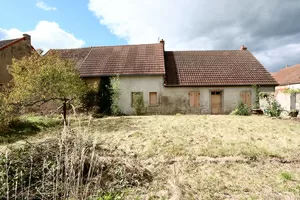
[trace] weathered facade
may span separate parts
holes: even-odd
[[[164,87],[164,76],[120,76],[119,78],[121,89],[121,95],[119,101],[119,105],[122,112],[126,114],[135,114],[132,105],[132,93],[139,92],[143,93],[144,104],[146,109],[146,113],[151,114],[174,114],[179,113],[184,114],[188,113],[197,114],[212,114],[212,92],[220,92],[220,113],[215,114],[228,114],[235,109],[239,101],[242,100],[241,95],[244,92],[250,92],[250,104],[253,105],[255,101],[255,93],[252,86],[230,86],[208,87]],[[190,93],[195,92],[199,93],[199,106],[195,105],[196,106],[191,105],[190,98]],[[85,78],[84,80],[91,85],[99,83],[101,78]],[[156,93],[157,103],[156,105],[150,105],[150,93]],[[274,92],[274,86],[263,86],[260,88],[262,92]]]
[[[108,76],[119,76],[121,91],[121,95],[119,101],[119,105],[122,112],[126,114],[134,114],[133,105],[133,98],[136,93],[142,94],[146,112],[150,114],[174,114],[178,113],[211,114],[228,114],[236,107],[239,101],[243,101],[250,106],[254,104],[255,96],[252,85],[260,85],[261,91],[268,92],[272,92],[277,84],[270,74],[244,46],[239,50],[211,51],[164,51],[164,40],[157,44],[131,45],[104,47],[97,47],[69,50],[52,50],[58,52],[64,58],[74,59],[75,54],[75,60],[81,76],[88,84],[99,83],[101,77]]]
[[[275,88],[275,95],[276,99],[280,104],[283,109],[288,111],[298,109],[296,110],[300,110],[300,94],[292,93],[287,93],[286,90],[289,89],[296,90],[300,91],[300,64],[289,67],[287,66],[279,71],[280,72],[273,73],[274,80],[275,79],[278,83],[280,85]]]
[[[12,78],[7,69],[9,65],[13,64],[12,63],[12,58],[20,59],[26,55],[30,55],[33,49],[31,45],[31,38],[28,34],[24,34],[22,38],[10,40],[4,40],[0,41],[0,85],[3,85],[9,82]]]

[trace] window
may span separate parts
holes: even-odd
[[[154,106],[154,105],[158,105],[157,100],[157,92],[150,92],[149,95],[149,105]]]
[[[132,92],[131,95],[131,106],[133,106],[134,102],[138,100],[139,98],[143,98],[143,92]]]
[[[245,104],[249,106],[251,106],[251,92],[249,91],[244,91],[246,92],[241,92],[240,97],[241,95],[241,101]]]
[[[200,98],[200,92],[189,92],[189,95],[190,107],[200,107],[199,96]]]

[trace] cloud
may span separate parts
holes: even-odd
[[[297,47],[300,43],[300,24],[297,19],[300,19],[300,4],[298,0],[283,1],[279,0],[268,0],[264,1],[256,0],[232,0],[228,1],[220,0],[191,0],[187,1],[175,0],[147,0],[143,1],[137,0],[89,0],[89,9],[99,19],[100,23],[108,27],[111,32],[119,37],[127,40],[129,44],[138,43],[149,43],[158,42],[158,37],[166,39],[166,50],[180,50],[197,49],[201,50],[214,49],[239,49],[243,44],[256,55],[263,65],[271,71],[275,71],[283,67],[287,64],[292,65],[300,62],[299,52]]]
[[[58,9],[55,7],[48,6],[45,2],[41,1],[38,1],[36,4],[37,7],[44,10],[49,11],[53,10],[51,11],[54,11]]]
[[[54,48],[78,48],[83,46],[85,42],[81,39],[77,39],[73,34],[67,32],[60,28],[58,24],[55,22],[44,21],[40,21],[37,25],[34,30],[27,31],[25,32],[32,36],[31,37],[32,41],[32,45],[36,48],[40,48],[46,51],[46,50]],[[24,31],[19,30],[14,28],[9,30],[1,29],[0,27],[0,36],[3,36],[0,39],[5,39],[20,38],[24,32]]]

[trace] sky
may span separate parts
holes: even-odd
[[[159,0],[41,0],[11,0],[1,2],[0,23],[0,40],[5,39],[20,38],[24,32],[32,35],[32,44],[36,49],[40,48],[46,51],[53,48],[77,48],[91,46],[155,43],[161,39],[165,40],[166,50],[237,50],[244,44],[270,72],[275,72],[282,68],[300,63],[300,0],[291,0],[285,1],[277,0]]]

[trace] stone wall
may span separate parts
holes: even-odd
[[[30,42],[30,38],[29,40],[26,40],[24,39],[6,48],[1,51],[0,52],[0,84],[5,84],[9,82],[12,78],[7,69],[9,67],[8,66],[12,64],[12,60],[13,58],[20,59],[25,56],[31,54],[32,50]]]

